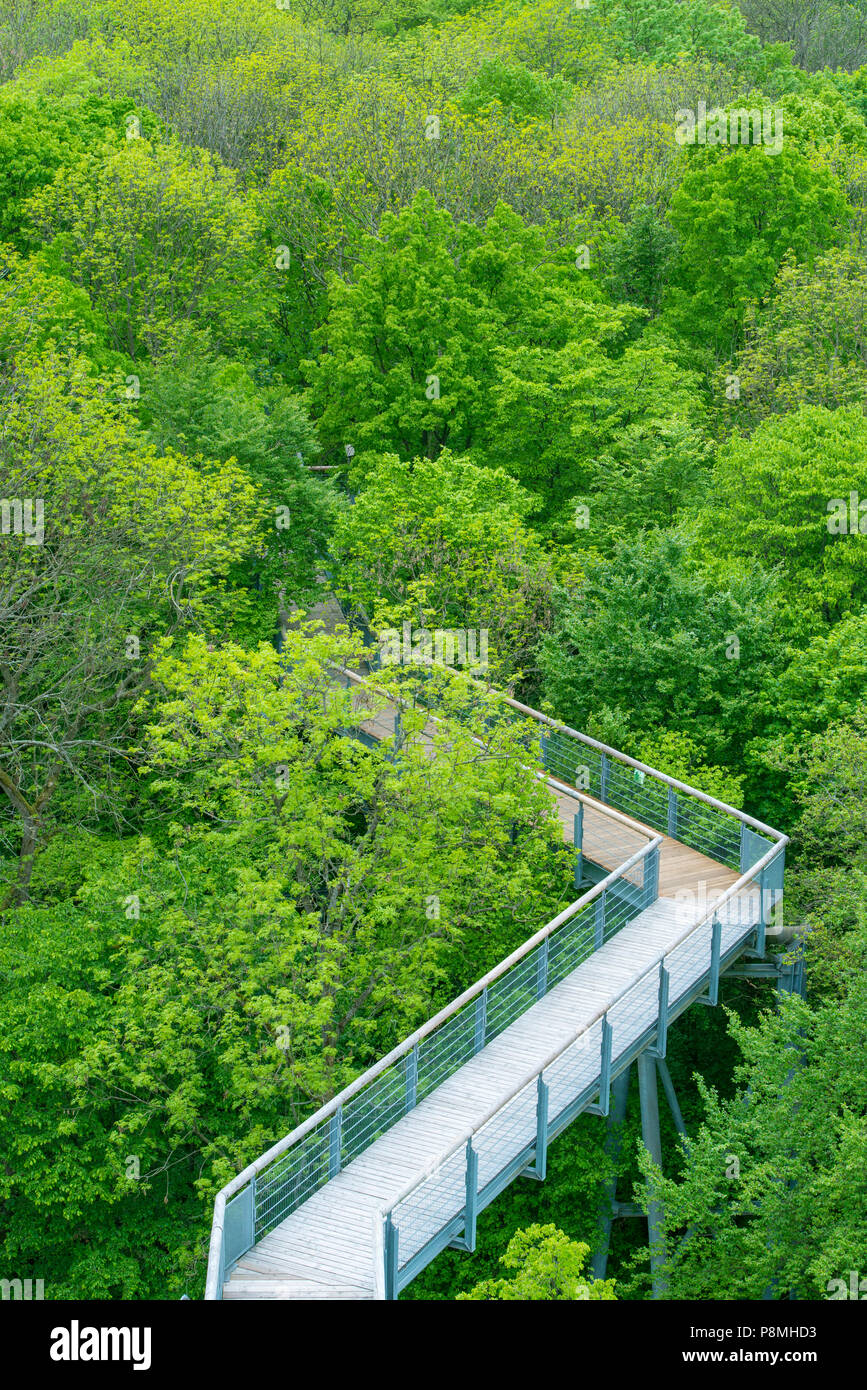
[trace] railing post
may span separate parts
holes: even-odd
[[[709,979],[708,996],[709,1002],[714,1006],[718,1005],[719,989],[721,941],[721,923],[719,917],[715,915],[712,924],[711,947],[711,963]]]
[[[644,906],[648,907],[656,901],[659,895],[659,847],[657,846],[648,853],[644,861]]]
[[[600,801],[605,803],[607,799],[609,776],[609,760],[607,754],[601,754],[600,783]]]
[[[669,837],[676,838],[677,833],[678,807],[678,803],[677,794],[674,788],[669,786],[668,791],[667,826],[667,833]]]
[[[743,822],[740,823],[740,831],[739,862],[741,876],[745,873],[750,866],[748,863],[748,842],[747,838],[748,834],[748,826]]]
[[[257,1188],[257,1176],[254,1172],[250,1182],[250,1223],[249,1227],[250,1239],[250,1248],[252,1248],[256,1241],[256,1210]]]
[[[661,960],[659,975],[657,1039],[655,1047],[648,1049],[655,1058],[664,1058],[666,1054],[667,1042],[668,1011],[669,995],[669,973]]]
[[[594,946],[594,950],[600,949],[604,942],[606,899],[607,890],[603,889],[596,901]]]
[[[467,1142],[466,1155],[465,1221],[464,1226],[464,1238],[468,1251],[474,1252],[476,1241],[477,1203],[478,1156],[473,1146],[471,1137]]]
[[[548,1132],[548,1087],[540,1072],[537,1088],[537,1129],[534,1168],[536,1177],[542,1181],[546,1176]]]
[[[405,1059],[405,1114],[410,1111],[416,1106],[418,1069],[418,1044],[416,1043]]]
[[[579,887],[583,877],[583,829],[584,805],[581,801],[578,812],[574,814],[573,835],[573,843],[577,852],[575,864],[575,888]]]
[[[331,1117],[329,1127],[329,1179],[336,1177],[340,1173],[341,1163],[341,1141],[342,1119],[342,1107],[338,1107]]]
[[[546,937],[540,945],[537,963],[537,970],[536,991],[537,999],[542,999],[547,991],[549,937]]]
[[[760,897],[759,922],[756,937],[756,950],[759,956],[765,956],[766,936],[766,909],[765,878],[766,870],[762,869],[759,874],[758,880]]]
[[[611,1074],[612,1042],[613,1029],[608,1021],[607,1013],[603,1016],[602,1025],[601,1050],[600,1086],[599,1095],[599,1113],[606,1116],[609,1114]]]
[[[475,1013],[474,1042],[474,1050],[476,1054],[484,1048],[486,1040],[487,987],[486,985],[476,1000]]]
[[[385,1300],[390,1301],[396,1300],[398,1291],[398,1260],[399,1230],[394,1224],[391,1211],[385,1217],[384,1228],[384,1272]]]

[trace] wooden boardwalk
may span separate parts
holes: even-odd
[[[467,1133],[492,1115],[473,1138],[479,1157],[479,1190],[533,1143],[536,1127],[535,1088],[515,1096],[515,1079],[568,1045],[585,1021],[587,1045],[567,1052],[549,1070],[552,1133],[578,1097],[591,1096],[600,1079],[600,1017],[607,1009],[612,1029],[612,1072],[626,1064],[657,1019],[658,995],[651,967],[671,951],[671,1002],[690,1001],[708,974],[711,930],[706,918],[708,901],[735,885],[738,875],[706,856],[666,836],[659,850],[659,897],[503,1031],[237,1260],[222,1288],[224,1299],[372,1299],[383,1296],[373,1273],[381,1256],[382,1209],[398,1200],[415,1179],[431,1175],[402,1205],[400,1264],[415,1256],[464,1206],[463,1152],[449,1156]],[[562,786],[552,790],[567,842],[572,843],[575,811],[584,802],[584,854],[605,869],[615,870],[658,833],[594,800]],[[758,920],[754,901],[744,889],[720,911],[722,958],[741,948]],[[361,728],[373,738],[390,737],[394,731],[394,710],[372,713]],[[619,996],[645,976],[649,986]]]

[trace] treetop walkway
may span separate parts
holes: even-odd
[[[786,837],[769,826],[503,695],[505,706],[538,730],[544,778],[576,857],[575,884],[589,888],[498,965],[227,1184],[215,1200],[205,1299],[393,1299],[443,1248],[474,1249],[477,1215],[518,1176],[545,1179],[547,1147],[581,1112],[610,1116],[612,1088],[621,1118],[629,1068],[637,1060],[645,1141],[658,1157],[657,1069],[678,1122],[679,1113],[664,1061],[668,1026],[694,1002],[717,1003],[720,975],[744,953],[762,958],[772,914],[781,901]],[[341,668],[338,681],[350,694],[355,734],[369,742],[394,739],[400,726],[399,697],[377,692],[370,680]],[[432,741],[438,719],[431,714],[421,738]],[[593,1269],[604,1274],[605,1251]]]

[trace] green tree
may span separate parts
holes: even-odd
[[[551,565],[526,519],[533,499],[501,469],[480,468],[445,451],[436,460],[418,459],[403,465],[395,455],[386,456],[368,470],[363,490],[337,521],[332,547],[339,566],[338,590],[351,602],[364,606],[377,631],[410,622],[417,629],[453,628],[488,631],[490,678],[502,685],[520,672],[532,674],[534,647],[550,618]]]
[[[598,393],[622,403],[629,367],[608,387],[605,373],[617,373],[605,354],[640,311],[607,308],[567,252],[550,250],[540,229],[528,227],[503,204],[483,227],[458,224],[422,190],[407,209],[382,219],[379,238],[367,238],[353,282],[329,280],[329,318],[317,336],[320,357],[305,364],[311,381],[311,407],[324,445],[340,453],[350,444],[363,464],[364,451],[394,451],[406,459],[423,454],[434,459],[442,447],[471,454],[476,462],[505,466],[520,482],[560,498],[574,479],[575,434],[592,419]]]
[[[260,552],[248,567],[247,579],[262,593],[259,636],[274,631],[275,591],[284,609],[287,602],[314,593],[328,554],[328,540],[341,500],[329,482],[310,473],[309,467],[321,450],[301,399],[291,394],[265,369],[258,369],[217,353],[211,333],[187,323],[176,325],[168,335],[162,356],[142,366],[137,415],[156,451],[170,450],[240,466],[267,502],[267,515],[263,515]]]
[[[606,258],[609,264],[612,293],[619,299],[627,299],[644,307],[653,315],[657,313],[673,267],[676,262],[679,244],[677,235],[651,204],[646,204],[636,210],[633,220],[623,228],[608,251]]]
[[[841,718],[788,746],[781,740],[775,759],[766,751],[766,761],[787,779],[789,798],[786,824],[791,827],[792,846],[786,880],[790,919],[809,925],[809,982],[811,993],[825,999],[839,998],[845,990],[846,966],[867,899],[867,713],[863,698],[864,685],[862,679],[860,701]]]
[[[692,166],[672,199],[669,218],[681,241],[681,252],[670,300],[675,322],[686,336],[697,335],[721,351],[729,351],[737,340],[748,303],[766,296],[787,253],[792,252],[805,263],[843,237],[848,207],[832,172],[794,147],[784,134],[782,150],[773,154],[760,144],[719,152],[696,147],[689,161]]]
[[[656,63],[676,63],[687,55],[707,58],[713,62],[729,64],[745,74],[757,75],[762,66],[761,45],[753,34],[748,33],[740,9],[724,3],[710,3],[706,0],[602,0],[600,12],[612,28],[620,56],[633,60],[647,58]]]
[[[159,456],[131,434],[119,381],[113,401],[89,375],[87,359],[67,362],[51,350],[43,358],[20,357],[13,372],[0,383],[0,495],[4,500],[4,533],[0,541],[0,594],[2,707],[0,784],[10,815],[1,822],[9,901],[25,899],[38,839],[57,825],[52,808],[59,803],[67,826],[117,813],[116,791],[125,767],[132,699],[147,682],[153,640],[162,633],[193,625],[213,631],[243,605],[243,596],[234,595],[227,610],[225,584],[228,571],[254,549],[258,505],[254,487],[236,467],[197,464],[171,453]]]
[[[705,552],[719,574],[745,562],[779,569],[787,630],[800,638],[862,606],[867,598],[867,520],[857,506],[867,495],[867,424],[859,406],[833,410],[806,405],[791,413],[766,419],[749,438],[735,435],[720,448],[700,526]],[[856,507],[853,519],[851,498],[856,493]]]
[[[458,1300],[479,1301],[505,1300],[514,1301],[571,1300],[616,1301],[615,1280],[589,1280],[584,1265],[591,1248],[586,1243],[573,1241],[555,1226],[535,1224],[516,1233],[509,1243],[501,1261],[505,1268],[515,1272],[508,1278],[482,1281],[472,1291],[456,1295]]]
[[[732,1014],[730,1028],[744,1055],[736,1071],[739,1093],[726,1101],[698,1078],[706,1109],[704,1124],[690,1140],[682,1179],[665,1179],[646,1156],[644,1200],[649,1200],[651,1188],[663,1207],[664,1272],[670,1299],[762,1299],[771,1288],[779,1298],[826,1299],[844,1285],[848,1295],[848,1270],[862,1268],[867,1230],[867,1204],[861,1179],[867,1160],[867,1083],[862,1060],[867,1037],[867,903],[863,875],[849,881],[858,901],[859,927],[848,952],[837,961],[843,996],[811,1005],[796,996],[784,996],[777,1011],[767,1011],[756,1027],[746,1027]]]
[[[459,108],[471,115],[486,114],[491,105],[496,102],[518,119],[528,116],[551,120],[562,110],[569,95],[569,85],[560,76],[550,79],[533,72],[522,63],[508,64],[498,59],[491,59],[482,63],[456,100]]]
[[[726,372],[738,375],[739,397],[727,411],[731,425],[751,428],[770,414],[788,414],[802,405],[820,405],[830,410],[865,403],[867,384],[867,261],[847,247],[818,257],[812,268],[787,257],[761,310],[752,305],[746,317],[743,346]]]
[[[687,734],[710,760],[737,766],[745,737],[756,727],[756,695],[765,685],[776,654],[774,605],[766,598],[767,578],[756,573],[734,577],[729,587],[719,586],[694,566],[685,541],[676,534],[662,533],[618,546],[611,559],[588,558],[584,577],[574,588],[558,592],[551,632],[543,636],[539,657],[546,697],[561,719],[610,741],[635,742],[668,729]]]
[[[234,175],[204,151],[187,151],[176,145],[156,145],[138,137],[107,158],[83,161],[58,171],[52,183],[35,194],[28,204],[28,218],[34,234],[48,244],[72,281],[85,288],[108,322],[112,345],[133,359],[159,352],[174,322],[190,319],[214,327],[226,345],[240,347],[254,324],[261,302],[265,259],[255,249],[255,218],[248,201],[239,195]]]

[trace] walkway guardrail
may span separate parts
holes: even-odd
[[[507,696],[501,696],[504,703],[523,718],[531,718],[543,727],[540,736],[541,756],[545,767],[589,795],[742,874],[766,852],[767,848],[785,838],[781,833],[751,816]]]
[[[220,1298],[227,1270],[241,1256],[456,1071],[657,897],[659,836],[655,836],[622,865],[545,925],[531,938],[223,1188],[216,1198],[205,1298]],[[641,865],[642,903],[634,902],[635,871]]]
[[[453,668],[436,664],[435,670],[464,680],[470,685],[488,693],[516,715],[539,724],[539,759],[547,771],[555,775],[570,790],[577,790],[742,874],[782,837],[780,832],[745,813],[508,696]],[[393,703],[401,703],[397,693],[383,690],[354,672],[339,667],[341,677],[376,690]]]
[[[380,1213],[381,1235],[376,1232],[374,1281],[380,1297],[393,1300],[442,1247],[459,1237],[469,1251],[475,1247],[476,1218],[518,1172],[530,1170],[535,1177],[545,1178],[548,1142],[584,1109],[608,1114],[611,1079],[625,1057],[637,1054],[655,1032],[657,1055],[665,1057],[668,1023],[708,980],[708,1003],[716,1004],[723,954],[723,930],[726,904],[735,902],[752,881],[778,878],[782,887],[782,858],[787,840],[783,835],[717,902],[701,921],[687,925],[678,940],[546,1059],[523,1075],[506,1099],[498,1103]],[[736,940],[753,929],[752,909],[745,922],[728,923]],[[759,930],[764,931],[766,896],[760,896]],[[587,1104],[598,1091],[598,1106]]]
[[[741,878],[720,902],[758,879],[763,899],[781,889],[785,836],[749,816],[504,695],[498,697],[516,713],[543,725],[540,747],[544,767],[564,779],[544,778],[551,786],[575,798],[577,806],[603,803],[595,808],[648,841],[507,958],[226,1185],[215,1198],[205,1299],[220,1299],[227,1272],[241,1256],[499,1034],[658,897],[660,845],[665,834],[742,873]],[[400,1238],[407,1250],[407,1228],[395,1222],[393,1205],[376,1237],[384,1263],[375,1271],[392,1298],[408,1266],[397,1253]],[[469,1173],[483,1158],[466,1152],[463,1176],[466,1191],[465,1214],[468,1221],[506,1169]],[[598,1019],[600,1075],[610,1077],[612,1024],[605,1018]],[[347,684],[365,685],[396,706],[402,702],[397,692],[380,690],[358,674],[338,667]],[[562,1125],[564,1112],[549,1108],[554,1078],[545,1077],[545,1136],[550,1130],[548,1115]],[[499,1115],[532,1083],[538,1087],[534,1105],[543,1105],[539,1073],[521,1086]],[[589,1029],[585,1026],[571,1043],[542,1069],[553,1068]],[[409,1261],[419,1257],[435,1234],[411,1251],[424,1230],[410,1241]],[[710,924],[711,975],[715,948],[719,960],[719,931]],[[694,938],[714,913],[688,928],[683,939]],[[584,1062],[593,1065],[596,1048],[583,1042]],[[623,996],[646,985],[651,976],[645,973]],[[763,950],[766,920],[763,906],[758,939]],[[583,849],[576,815],[576,850]]]

